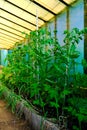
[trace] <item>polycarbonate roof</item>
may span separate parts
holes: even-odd
[[[0,0],[0,48],[5,49],[10,49],[16,43],[14,42],[23,41],[24,39],[24,35],[21,33],[24,32],[29,34],[30,32],[31,31],[36,29],[37,23],[39,28],[40,27],[43,25],[58,14],[59,13],[67,7],[71,5],[72,3],[76,1],[77,0]]]

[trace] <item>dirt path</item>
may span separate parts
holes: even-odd
[[[8,108],[7,110],[6,103],[2,100],[0,100],[0,130],[30,130],[29,126],[27,125],[26,121],[22,120],[24,119],[19,119],[18,117],[11,113],[11,112]]]

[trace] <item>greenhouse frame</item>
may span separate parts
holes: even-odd
[[[17,114],[21,112],[24,117],[28,121],[29,129],[34,130],[87,130],[87,67],[87,0],[0,0],[0,84],[0,97],[5,99],[9,103],[13,113],[18,112]],[[23,130],[27,130],[26,128]]]

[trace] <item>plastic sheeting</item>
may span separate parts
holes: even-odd
[[[28,33],[29,35],[30,31],[35,30],[37,26],[40,27],[42,26],[56,15],[66,8],[67,7],[71,5],[75,0],[0,0],[0,48],[3,48],[8,49],[12,47],[15,43],[15,42],[22,41],[24,38],[24,34],[23,36],[22,32]],[[37,23],[37,19],[38,17],[38,21]]]

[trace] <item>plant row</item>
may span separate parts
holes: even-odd
[[[87,33],[87,29],[80,30],[77,28],[75,28],[70,31],[64,31],[65,38],[63,39],[63,43],[61,47],[61,45],[56,38],[52,37],[50,32],[45,29],[39,29],[41,30],[31,32],[30,35],[26,34],[25,35],[26,41],[28,42],[20,43],[16,43],[15,47],[12,49],[12,53],[8,54],[7,58],[6,59],[8,62],[8,66],[4,67],[1,79],[4,84],[13,91],[20,95],[28,101],[32,103],[36,110],[38,110],[40,114],[41,114],[48,117],[55,118],[61,126],[67,127],[67,125],[72,129],[81,130],[83,126],[82,123],[87,121],[87,97],[86,93],[87,85],[86,87],[87,81],[87,75],[79,72],[75,69],[81,65],[86,69],[87,65],[86,60],[84,60],[80,63],[76,62],[79,60],[76,60],[80,57],[80,53],[78,50],[78,45],[83,38],[84,34],[86,34]],[[68,123],[66,122],[65,117],[68,121],[70,118],[72,123]],[[61,119],[63,121],[60,121],[60,117]],[[76,123],[77,121],[76,126],[75,125],[75,121]]]

